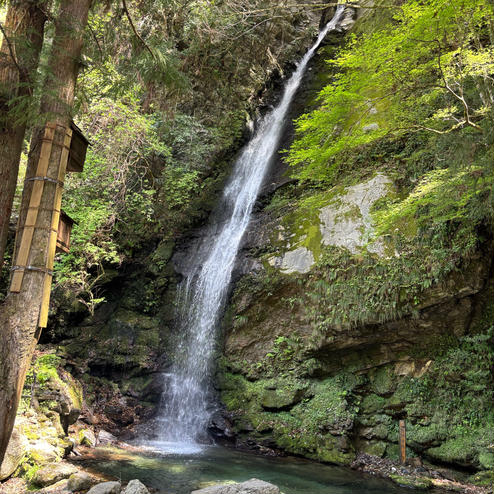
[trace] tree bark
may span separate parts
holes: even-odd
[[[26,109],[31,103],[37,69],[44,36],[44,28],[47,17],[42,9],[43,3],[32,0],[19,0],[10,2],[3,30],[4,36],[0,50],[0,210],[0,270],[2,268],[9,229],[9,223],[16,186],[20,159],[27,121]]]
[[[45,274],[35,270],[25,270],[21,291],[17,293],[10,292],[4,303],[0,317],[1,338],[0,343],[0,461],[2,461],[12,430],[25,378],[39,335],[37,328]],[[41,103],[41,111],[45,120],[57,124],[47,172],[48,177],[57,177],[65,130],[70,124],[84,31],[87,21],[91,0],[61,0],[47,76]],[[44,187],[27,265],[42,268],[46,266],[56,184],[46,180]],[[35,176],[39,157],[44,128],[38,128],[33,133],[26,175],[27,178]],[[21,237],[34,181],[26,181],[23,193],[17,237]]]

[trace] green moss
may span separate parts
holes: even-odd
[[[387,443],[382,441],[366,441],[360,445],[360,451],[370,455],[378,456],[379,457],[383,457],[386,451]]]
[[[384,404],[385,406],[386,401],[385,399],[375,394],[367,395],[363,400],[361,406],[363,413],[370,414],[374,414],[379,411],[384,409]]]
[[[494,488],[494,470],[490,470],[488,471],[482,471],[475,474],[469,477],[468,481],[473,484],[478,486]]]
[[[385,395],[393,392],[396,386],[396,377],[393,372],[393,369],[389,366],[381,367],[371,371],[369,374],[369,378],[371,382],[371,388],[376,394],[381,395]]]
[[[425,490],[432,489],[434,486],[433,482],[429,479],[424,477],[411,477],[394,474],[391,474],[390,477],[393,481],[401,486],[405,487],[409,487],[414,489]]]
[[[489,445],[489,429],[471,430],[464,431],[458,435],[458,429],[453,429],[448,437],[454,436],[445,441],[439,446],[427,449],[426,454],[434,460],[449,463],[454,463],[466,466],[473,465],[487,469],[492,468],[493,456],[487,449]],[[480,457],[486,463],[484,464],[480,461]]]

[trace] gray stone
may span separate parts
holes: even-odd
[[[20,433],[18,429],[14,428],[6,451],[4,459],[0,466],[0,481],[5,479],[12,475],[19,465],[24,457],[27,447],[27,442],[24,436]]]
[[[149,490],[137,479],[135,479],[130,481],[126,487],[122,492],[122,494],[149,494]]]
[[[283,256],[269,259],[269,263],[283,272],[289,274],[294,272],[305,273],[309,272],[314,262],[314,257],[311,251],[304,247],[301,247],[284,253]]]
[[[89,490],[87,494],[120,494],[121,490],[121,486],[120,482],[110,481],[111,482],[106,482],[98,484],[94,486]]]
[[[343,247],[355,255],[361,248],[366,245],[373,232],[372,220],[370,212],[373,205],[376,201],[389,193],[392,182],[386,175],[379,173],[369,181],[346,188],[344,194],[338,196],[334,202],[320,210],[319,217],[321,224],[322,244]],[[367,245],[368,251],[384,255],[384,245],[378,240]]]
[[[100,444],[111,444],[118,443],[118,439],[112,434],[107,431],[103,430],[100,430],[97,437],[97,443]]]
[[[362,129],[364,133],[367,133],[378,130],[379,128],[379,124],[377,123],[370,123],[372,124],[365,125]]]
[[[85,472],[77,472],[79,473],[72,474],[69,478],[67,486],[67,489],[72,492],[78,492],[76,491],[86,490],[90,488],[93,482],[91,476]]]
[[[85,446],[94,447],[96,444],[96,437],[93,431],[89,429],[83,429],[79,431],[79,435],[78,439],[80,444]]]
[[[258,479],[251,479],[242,483],[234,484],[221,484],[194,491],[190,494],[280,494],[280,489],[276,486]]]
[[[34,484],[42,487],[44,486],[51,485],[61,480],[66,479],[78,471],[77,468],[70,464],[61,462],[47,465],[37,471],[34,476],[32,480]]]
[[[65,479],[62,480],[57,482],[56,483],[44,488],[40,490],[34,491],[40,494],[72,494],[70,493],[72,492],[67,489],[67,485],[68,481]]]

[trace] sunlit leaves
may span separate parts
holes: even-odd
[[[358,38],[354,37],[336,59],[329,61],[330,70],[336,73],[335,80],[320,93],[320,108],[300,118],[297,122],[297,138],[290,151],[288,162],[296,167],[296,174],[301,180],[328,181],[334,175],[338,162],[337,158],[342,149],[351,149],[376,140],[389,133],[398,134],[412,130],[425,130],[438,133],[453,131],[466,125],[480,129],[476,123],[493,103],[492,65],[494,58],[489,39],[490,24],[493,20],[492,9],[486,0],[429,0],[425,2],[411,0],[396,14],[393,22],[383,25],[376,31]]]

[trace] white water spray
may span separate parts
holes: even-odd
[[[185,308],[181,316],[182,331],[181,340],[175,352],[175,361],[170,372],[164,375],[166,386],[159,420],[158,443],[164,449],[175,452],[191,453],[198,448],[198,442],[205,434],[211,412],[208,406],[211,400],[210,377],[215,346],[216,329],[230,281],[237,253],[243,236],[247,228],[252,210],[271,162],[278,148],[284,122],[291,102],[300,84],[309,61],[328,32],[336,27],[343,14],[344,6],[339,6],[334,17],[320,33],[317,40],[300,61],[295,71],[286,84],[282,98],[277,107],[264,116],[255,134],[242,151],[234,166],[232,175],[223,193],[218,209],[229,216],[220,225],[216,236],[206,238],[211,244],[202,246],[202,250],[206,249],[205,261],[188,275],[181,288],[181,298],[178,303]],[[189,264],[194,265],[194,260]]]

